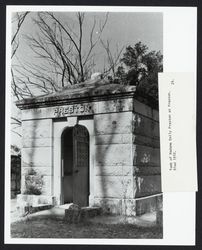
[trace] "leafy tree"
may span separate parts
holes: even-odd
[[[155,51],[148,52],[148,47],[140,42],[139,42],[134,45],[134,47],[127,45],[126,50],[123,54],[122,58],[120,60],[121,65],[117,68],[116,75],[118,81],[123,84],[129,85],[133,85],[137,86],[137,91],[140,95],[149,96],[154,97],[152,98],[158,99],[158,72],[161,72],[163,69],[162,61],[163,57],[160,51],[157,52]]]

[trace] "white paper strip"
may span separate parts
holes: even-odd
[[[162,178],[162,191],[165,192],[174,191],[179,192],[184,191],[188,192],[197,191],[197,178],[196,155],[196,122],[195,91],[196,93],[194,78],[194,74],[190,73],[159,73],[159,103],[160,125],[161,164]]]

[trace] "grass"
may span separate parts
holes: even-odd
[[[162,238],[163,234],[162,227],[157,226],[149,227],[143,227],[135,225],[129,224],[105,224],[101,223],[85,222],[77,224],[69,224],[64,221],[60,220],[48,219],[42,219],[32,218],[25,221],[21,221],[17,222],[11,224],[11,237],[14,238],[112,238],[120,238],[143,239]]]

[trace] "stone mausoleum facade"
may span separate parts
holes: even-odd
[[[160,152],[159,135],[159,117],[157,109],[151,107],[137,96],[135,86],[125,86],[118,84],[110,83],[100,79],[64,88],[62,91],[52,94],[18,101],[17,105],[22,111],[22,134],[23,138],[21,180],[21,195],[17,198],[29,203],[58,205],[69,203],[75,203],[82,207],[89,206],[101,207],[106,212],[114,214],[137,215],[156,209],[161,190]]]

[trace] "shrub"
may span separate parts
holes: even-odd
[[[32,167],[27,173],[25,176],[25,184],[26,190],[25,188],[24,194],[28,194],[39,195],[42,193],[43,181],[43,177],[42,175],[37,173]]]

